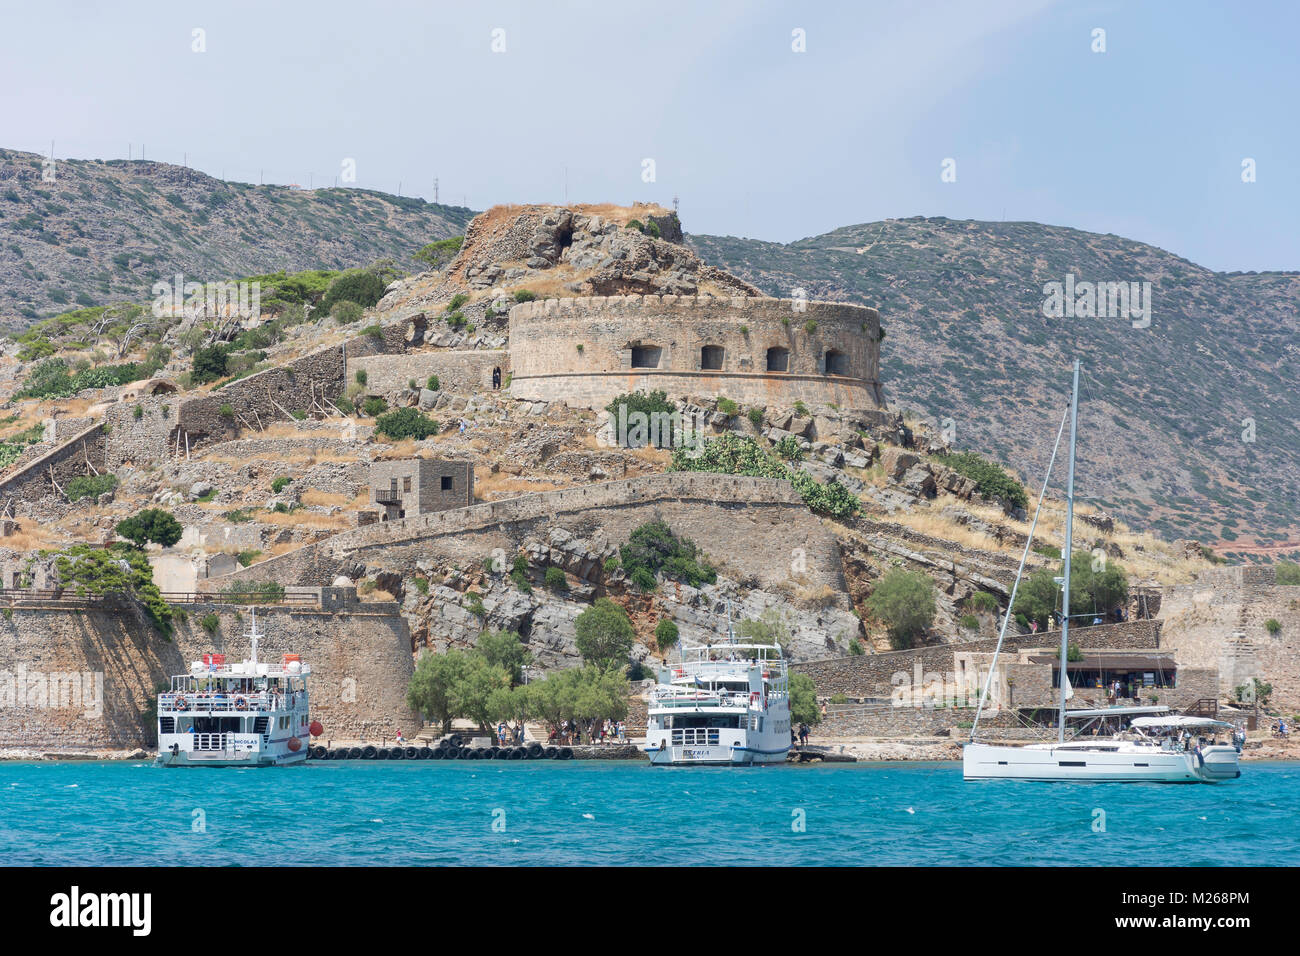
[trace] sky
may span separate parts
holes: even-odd
[[[6,0],[0,42],[0,146],[78,159],[141,158],[187,164],[212,175],[247,182],[350,185],[434,199],[481,210],[496,203],[674,201],[687,231],[787,242],[862,222],[918,215],[1044,222],[1149,242],[1215,270],[1300,270],[1300,56],[1300,2],[921,0],[909,3],[664,0],[414,2],[138,0],[129,4]]]

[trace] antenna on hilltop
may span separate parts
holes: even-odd
[[[437,177],[435,177],[434,184],[434,203],[438,205],[439,199],[439,181]]]
[[[679,206],[679,198],[675,193],[672,200],[673,204],[674,213],[677,213]]]

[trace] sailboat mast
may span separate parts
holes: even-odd
[[[1068,642],[1070,611],[1070,588],[1074,494],[1074,485],[1076,457],[1078,392],[1080,369],[1080,362],[1076,359],[1074,365],[1073,383],[1070,407],[1070,429],[1069,462],[1067,485],[1067,518],[1065,530],[1065,546],[1063,592],[1063,605],[1060,648],[1059,681],[1060,687],[1058,725],[1058,742],[1063,743],[1065,739]]]

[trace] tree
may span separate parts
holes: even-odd
[[[426,245],[414,254],[413,258],[426,265],[429,269],[436,270],[440,269],[454,258],[460,250],[464,240],[463,236],[434,241]]]
[[[636,633],[623,608],[607,598],[599,598],[593,605],[578,616],[575,622],[576,637],[575,643],[586,664],[599,666],[623,668],[627,664]]]
[[[145,555],[139,550],[119,544],[104,549],[87,545],[75,545],[58,554],[55,559],[55,566],[62,586],[71,588],[78,595],[120,595],[138,602],[165,639],[171,638],[173,610],[163,599],[153,579],[153,570]]]
[[[480,635],[475,646],[474,651],[490,664],[504,670],[509,677],[512,685],[521,684],[523,677],[523,668],[531,663],[531,654],[518,633],[506,631],[484,631]]]
[[[181,525],[170,512],[155,508],[149,508],[116,524],[116,533],[142,547],[148,542],[158,543],[165,547],[170,547],[180,540],[183,530]]]
[[[671,648],[677,645],[679,638],[679,628],[671,618],[661,618],[656,627],[655,634],[656,647],[661,654],[665,653]]]
[[[736,629],[739,636],[751,643],[773,645],[787,644],[791,635],[787,617],[775,608],[768,608],[756,619],[746,619],[739,624]]]
[[[814,681],[808,675],[800,673],[791,673],[788,679],[791,722],[793,726],[800,723],[815,724],[821,721],[821,713],[817,701]]]
[[[226,346],[218,344],[213,344],[198,349],[194,352],[192,360],[192,379],[195,384],[203,384],[224,377],[227,373],[228,350]]]
[[[457,673],[451,685],[448,696],[448,704],[453,716],[471,719],[481,728],[486,728],[493,717],[493,707],[494,695],[502,691],[509,691],[511,686],[510,676],[504,669],[488,662],[483,655],[470,653],[465,659],[463,667]]]
[[[1104,562],[1088,552],[1077,551],[1072,554],[1070,612],[1073,621],[1091,622],[1094,615],[1102,615],[1127,601],[1128,591],[1127,575],[1122,567],[1112,562]],[[1058,566],[1038,569],[1019,587],[1012,614],[1022,614],[1045,628],[1053,613],[1060,610],[1062,595],[1061,585],[1055,579],[1064,576],[1064,562]]]
[[[923,633],[933,622],[936,610],[934,583],[924,572],[911,572],[900,569],[892,569],[878,582],[867,603],[874,615],[885,623],[889,631],[891,645],[898,649],[911,647],[918,635]]]
[[[451,722],[455,715],[452,703],[453,687],[467,667],[467,654],[462,651],[451,650],[440,654],[427,654],[420,658],[408,686],[407,703],[413,709],[424,713],[432,720],[442,725],[443,734],[450,732]]]

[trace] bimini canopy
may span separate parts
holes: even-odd
[[[1131,726],[1138,729],[1159,728],[1231,728],[1235,726],[1231,723],[1210,718],[1182,715],[1169,715],[1157,717],[1136,717],[1131,722]]]

